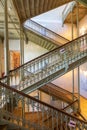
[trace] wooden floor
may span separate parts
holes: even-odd
[[[87,121],[87,99],[83,97],[80,97],[81,104],[80,102],[81,109],[81,113],[86,119]]]

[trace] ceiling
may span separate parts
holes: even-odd
[[[15,39],[13,38],[19,38],[20,36],[20,24],[18,23],[20,23],[16,12],[15,11],[13,4],[11,0],[8,0],[8,26],[9,38]],[[5,22],[4,18],[5,20],[5,16],[4,13],[5,15],[4,10],[4,0],[0,0],[0,37],[3,37],[4,35]]]
[[[55,8],[65,4],[73,0],[8,0],[8,24],[9,38],[15,39],[19,39],[20,37],[20,22],[22,25],[24,21],[28,19],[43,13]],[[4,11],[4,0],[0,0],[0,37],[4,37],[4,25],[5,27],[4,22],[5,24],[4,20],[5,22],[4,17],[5,17],[4,14],[5,14]],[[76,0],[78,1],[80,0]],[[83,1],[85,0],[81,0]],[[83,8],[82,6],[81,8]],[[80,15],[82,15],[81,13]]]
[[[65,4],[73,0],[13,0],[14,5],[18,13],[21,23],[22,23],[26,20],[33,17],[46,12],[53,9]]]

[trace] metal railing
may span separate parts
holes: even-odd
[[[66,5],[62,13],[62,27],[64,22],[64,21],[68,15],[73,9],[76,4],[76,2],[74,0],[73,2],[66,4]]]
[[[23,92],[28,93],[44,85],[58,77],[73,69],[74,68],[87,61],[87,34],[84,35],[60,47],[43,55],[38,57],[35,59],[29,62],[28,62],[14,70],[10,71],[9,75],[5,77],[2,79],[0,80],[4,83],[8,83],[7,82],[8,79],[10,81],[9,85],[16,88],[17,89],[21,91],[23,90]]]
[[[36,99],[12,88],[11,87],[4,84],[0,82],[1,94],[1,98],[4,94],[4,98],[1,100],[0,98],[0,106],[3,106],[0,109],[0,122],[14,124],[18,126],[18,128],[26,128],[26,130],[30,129],[31,130],[34,128],[34,129],[39,130],[54,130],[56,127],[56,130],[60,130],[65,129],[65,130],[72,129],[78,130],[82,129],[87,130],[87,122],[77,118],[77,117],[71,115],[65,112],[54,107]],[[4,106],[2,105],[5,104]],[[73,121],[73,126],[72,124]]]
[[[36,21],[31,20],[27,20],[24,25],[24,27],[28,29],[33,31],[34,29],[34,31],[39,33],[39,34],[44,36],[48,38],[48,39],[53,41],[55,43],[59,45],[62,45],[68,42],[69,40],[63,37],[49,29],[47,29],[47,28],[43,26],[38,23],[34,22]]]

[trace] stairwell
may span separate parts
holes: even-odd
[[[66,130],[70,129],[74,129],[78,130],[82,129],[86,130],[87,128],[87,122],[77,118],[65,112],[43,102],[41,102],[23,93],[12,88],[10,87],[15,87],[16,89],[21,90],[26,93],[34,90],[42,86],[43,86],[43,80],[45,84],[60,76],[65,73],[85,62],[87,58],[87,35],[85,35],[71,42],[75,45],[68,46],[69,43],[46,54],[32,61],[27,63],[16,69],[12,71],[10,71],[9,75],[4,77],[5,78],[1,79],[0,85],[1,89],[1,96],[2,98],[4,94],[4,98],[0,100],[1,107],[0,110],[0,128],[3,130],[31,130],[61,130],[66,129]],[[30,112],[33,119],[37,114],[37,121],[31,120],[31,118],[27,120],[27,115],[28,114],[30,117]],[[11,104],[10,111],[9,111],[7,103]],[[10,86],[7,86],[8,79],[10,79]],[[15,107],[15,111],[14,108],[14,98],[17,105]],[[3,107],[3,104],[7,105],[5,106],[7,107]],[[27,112],[27,113],[26,115],[25,112]],[[47,123],[44,122],[47,121]],[[20,110],[20,115],[19,113]],[[73,123],[74,125],[71,124]]]
[[[57,78],[69,71],[82,64],[87,61],[87,34],[84,35],[72,41],[67,43],[62,46],[55,49],[35,59],[28,62],[14,70],[10,71],[9,75],[4,77],[1,81],[2,82],[7,84],[7,80],[9,77],[10,85],[10,86],[14,87],[19,90],[25,92],[23,93],[28,93],[35,90]]]
[[[48,65],[50,66],[50,63],[54,64],[55,66],[55,62],[54,61],[58,62],[58,59],[55,60],[55,55],[57,58],[62,55],[62,60],[63,65],[64,69],[64,73],[63,74],[70,70],[66,69],[66,60],[67,58],[68,67],[71,67],[73,63],[74,67],[75,67],[81,64],[86,61],[87,53],[87,44],[86,42],[87,34],[85,35],[80,37],[52,51],[25,64],[14,70],[10,71],[9,75],[1,79],[1,88],[1,98],[3,94],[4,96],[4,97],[0,102],[2,103],[0,103],[2,107],[0,110],[1,120],[1,124],[2,126],[4,121],[5,126],[3,126],[3,129],[7,129],[8,130],[14,127],[16,129],[25,129],[25,125],[26,126],[26,130],[29,128],[30,128],[30,130],[36,129],[37,130],[42,129],[48,130],[52,129],[56,130],[60,129],[61,130],[65,128],[66,128],[66,130],[70,128],[68,127],[72,127],[71,123],[73,122],[75,123],[74,125],[75,129],[82,129],[86,130],[87,129],[86,122],[73,116],[68,114],[65,112],[45,103],[40,104],[37,99],[31,98],[31,97],[16,90],[4,84],[7,84],[8,77],[10,80],[10,85],[11,87],[15,87],[17,90],[20,86],[20,84],[14,84],[19,82],[19,79],[23,81],[23,84],[21,84],[22,89],[24,89],[23,92],[26,89],[26,93],[30,92],[28,91],[27,91],[29,86],[28,85],[28,80],[30,80],[30,83],[31,85],[33,80],[37,86],[36,88],[34,85],[35,89],[36,89],[42,86],[44,84],[43,83],[41,80],[43,79],[43,75],[38,75],[42,77],[38,77],[40,81],[38,81],[43,84],[41,85],[38,85],[38,83],[34,78],[34,73],[39,74],[37,73],[44,74],[45,71],[45,75],[44,75],[47,79],[46,74],[49,69],[48,70]],[[31,113],[30,111],[37,114],[37,110],[39,114],[39,111],[42,112],[42,118],[43,118],[41,123],[40,124],[41,118],[38,124],[39,125],[35,124],[37,122],[35,121],[27,121],[27,119],[26,118],[28,117],[26,114]],[[17,105],[15,109],[18,111],[20,109],[21,114],[15,114],[13,107],[13,100],[15,96]],[[10,98],[11,102],[11,108],[10,113],[7,106],[7,104]],[[49,73],[48,77],[50,77],[52,81],[54,79],[53,76],[55,72],[53,72],[51,73]],[[50,59],[46,61],[49,61],[48,64],[47,66],[45,63],[46,59]],[[46,79],[48,80],[45,80],[45,84],[46,84],[51,80]],[[71,49],[72,50],[71,53],[74,55],[70,55],[70,51]],[[59,69],[62,69],[62,65],[61,63],[61,67],[57,70],[59,71]],[[42,69],[40,65],[44,65],[43,69]],[[6,104],[6,106],[4,109],[3,104]],[[47,123],[45,124],[43,121],[44,119]],[[40,117],[41,113],[40,113],[39,117],[37,116],[38,119]],[[11,124],[8,123],[10,119],[11,123]],[[65,55],[65,50],[67,53],[67,55]],[[32,75],[32,82],[30,79]],[[18,74],[22,74],[22,78],[20,75]],[[52,74],[53,74],[52,77],[49,75]],[[26,80],[25,76],[27,76],[27,80]],[[32,71],[31,73],[29,70],[29,69]],[[59,73],[58,71],[57,75],[57,77]],[[19,96],[22,94],[23,94],[23,96]],[[53,64],[52,66],[51,69],[53,68]],[[27,85],[27,88],[24,87]],[[48,118],[46,120],[45,116],[46,117]],[[32,65],[34,65],[33,67],[32,69]],[[30,98],[29,100],[26,98]],[[69,48],[66,50],[64,49]],[[65,61],[63,61],[64,58]],[[43,70],[46,69],[46,71]],[[41,72],[41,73],[39,72],[40,70]],[[25,119],[25,115],[26,115],[26,117]],[[33,116],[32,116],[33,118],[35,117]],[[22,79],[25,78],[24,80]],[[33,88],[32,91],[34,90]],[[62,119],[63,116],[63,121]],[[47,120],[50,119],[49,121]],[[73,42],[73,46],[72,44]],[[18,75],[18,79],[17,77]],[[17,109],[18,106],[18,110]],[[45,114],[46,111],[46,115]]]

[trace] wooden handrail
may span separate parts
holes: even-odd
[[[27,98],[29,98],[39,103],[51,108],[52,109],[53,109],[62,113],[63,113],[63,114],[75,119],[81,121],[79,122],[86,123],[87,125],[87,121],[82,121],[84,120],[79,119],[73,115],[71,115],[65,112],[64,111],[54,107],[55,106],[52,106],[44,102],[34,98],[35,97],[32,97],[24,93],[13,88],[7,85],[0,82],[0,88],[2,86],[8,89],[21,95]]]
[[[63,110],[67,109],[68,108],[78,101],[78,99],[77,99],[71,103],[62,109]]]

